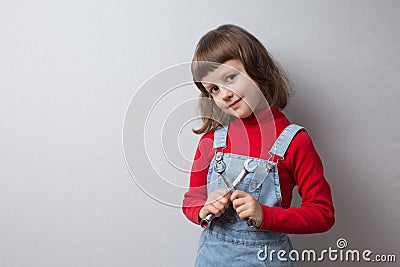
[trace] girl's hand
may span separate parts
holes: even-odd
[[[255,227],[260,227],[262,222],[262,209],[260,205],[254,197],[250,194],[246,192],[238,190],[236,190],[231,196],[230,200],[232,201],[233,205],[233,207],[236,211],[238,215],[241,220],[252,219],[256,223]]]
[[[199,213],[199,216],[200,220],[204,219],[208,214],[212,213],[217,217],[221,216],[229,206],[230,202],[231,192],[227,189],[218,189],[209,195],[205,205],[202,208]]]

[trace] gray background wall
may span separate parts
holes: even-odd
[[[323,234],[292,237],[297,249],[312,248],[320,250],[335,246],[337,238],[346,238],[350,248],[371,249],[374,253],[399,255],[400,239],[398,228],[399,223],[400,185],[398,152],[400,148],[399,122],[400,78],[399,19],[400,1],[205,1],[13,1],[3,0],[0,4],[0,223],[0,266],[191,266],[195,256],[200,229],[186,220],[179,209],[156,201],[143,192],[132,179],[125,165],[122,144],[123,119],[132,96],[147,79],[164,68],[190,60],[196,43],[202,34],[224,23],[235,23],[247,29],[259,38],[290,74],[296,93],[285,112],[291,120],[307,127],[323,160],[327,178],[332,187],[337,221],[333,229]],[[196,137],[189,137],[190,127],[185,127],[180,144],[188,158],[194,154]],[[323,263],[306,263],[301,266],[344,266],[357,264],[327,261]],[[187,174],[183,172],[175,179],[187,184]],[[143,129],[139,129],[133,139],[143,140]],[[195,97],[198,93],[194,91],[183,97]],[[369,267],[387,264],[370,263]]]

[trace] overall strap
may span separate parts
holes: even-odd
[[[269,153],[271,157],[267,161],[265,168],[266,169],[262,168],[261,171],[265,171],[267,175],[254,176],[253,180],[250,184],[249,191],[252,192],[257,189],[260,185],[264,183],[264,182],[271,170],[276,169],[278,164],[279,159],[273,162],[273,155],[279,156],[283,159],[288,148],[295,135],[301,130],[306,128],[293,124],[291,124],[285,128],[276,140],[271,149]],[[277,171],[273,171],[272,175],[275,188],[277,188],[276,192],[276,196],[279,206],[282,197],[279,189],[280,187],[279,176]]]
[[[305,129],[304,127],[295,124],[291,124],[285,128],[276,141],[269,152],[271,154],[273,154],[283,158],[290,144],[294,137],[300,130]]]
[[[225,148],[226,148],[227,141],[228,125],[223,126],[221,125],[215,130],[214,135],[214,144],[213,146],[214,150],[218,150],[218,149],[222,150]]]

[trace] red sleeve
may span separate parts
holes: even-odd
[[[213,133],[209,133],[202,136],[199,142],[195,155],[190,176],[190,185],[189,189],[184,196],[182,208],[183,212],[188,219],[194,223],[199,224],[198,214],[200,210],[204,205],[207,199],[207,177],[210,163],[212,159],[213,155]]]
[[[295,181],[298,187],[298,192],[302,199],[302,203],[300,207],[291,207],[287,208],[262,206],[263,214],[263,220],[259,230],[268,230],[292,234],[306,234],[324,232],[329,230],[333,225],[335,221],[334,214],[334,208],[331,195],[331,189],[324,176],[322,162],[313,144],[311,139],[306,132],[302,131],[296,135],[288,149],[286,156],[289,160],[286,164],[290,164],[290,168]]]

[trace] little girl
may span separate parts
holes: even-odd
[[[293,248],[287,234],[305,234],[325,232],[334,225],[334,208],[332,202],[330,187],[324,176],[322,163],[309,136],[303,127],[290,123],[281,110],[286,107],[289,94],[289,83],[283,72],[264,47],[252,34],[235,25],[223,25],[204,35],[197,45],[192,63],[192,72],[194,81],[201,93],[199,103],[203,124],[195,133],[202,134],[195,156],[190,177],[190,188],[183,199],[183,211],[187,218],[197,224],[201,223],[205,228],[201,235],[195,266],[298,266],[290,252]],[[298,187],[299,194],[302,198],[301,207],[291,207],[292,193],[294,186]]]

